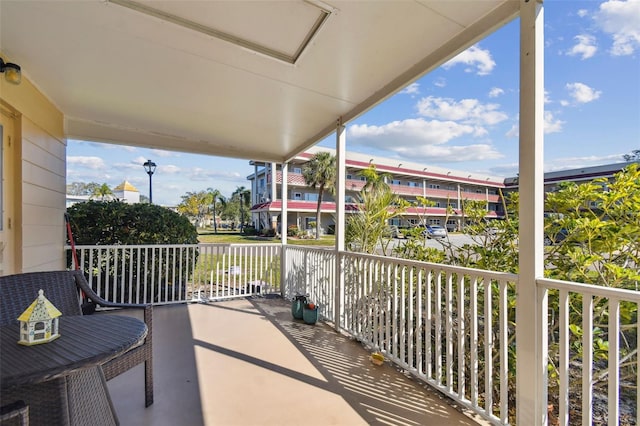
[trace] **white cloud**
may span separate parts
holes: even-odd
[[[159,157],[164,157],[162,158],[170,157],[174,157],[179,156],[179,153],[175,152],[168,151],[164,150],[156,149],[152,149],[151,152],[155,155]]]
[[[94,156],[67,156],[67,163],[74,166],[83,167],[95,170],[101,169],[105,169],[105,164],[102,158]]]
[[[597,25],[606,33],[611,34],[613,41],[610,51],[612,55],[619,56],[632,55],[636,49],[640,48],[640,1],[629,1],[612,0],[601,3],[599,11],[594,16]]]
[[[562,170],[594,166],[615,163],[624,162],[622,154],[609,154],[611,155],[595,156],[585,156],[557,158],[549,161],[545,161],[544,166],[545,173],[546,172]]]
[[[504,90],[500,88],[494,87],[490,89],[489,96],[490,98],[494,98],[504,94]]]
[[[221,181],[236,182],[240,181],[244,176],[237,172],[227,171],[222,171],[218,169],[205,169],[197,167],[190,170],[189,179],[195,181],[210,181],[215,180],[217,185]]]
[[[159,165],[157,168],[158,172],[165,174],[176,174],[181,172],[183,170],[179,167],[174,165]]]
[[[515,138],[519,137],[519,123],[514,123],[511,128],[505,135],[506,136],[509,138]]]
[[[419,83],[415,82],[409,85],[399,92],[401,94],[407,94],[411,95],[420,93],[419,92]]]
[[[470,73],[474,72],[478,75],[487,75],[491,73],[496,64],[492,58],[491,53],[487,50],[482,49],[477,46],[472,46],[447,62],[443,66],[446,70],[460,63],[466,65],[465,71]]]
[[[565,122],[558,119],[554,118],[553,113],[549,111],[544,111],[544,133],[547,134],[552,133],[556,133],[562,131],[562,127]]]
[[[375,149],[392,153],[399,157],[413,161],[441,161],[446,162],[473,161],[501,158],[502,154],[496,151],[494,147],[488,144],[452,145],[446,144],[453,139],[467,135],[475,135],[478,131],[477,127],[456,123],[452,121],[426,120],[420,118],[392,122],[381,126],[369,125],[353,125],[348,128],[348,139],[350,143],[365,146],[369,149]]]
[[[599,98],[602,92],[594,89],[582,83],[577,82],[575,83],[570,83],[566,84],[566,88],[569,92],[569,96],[574,99],[575,103],[586,103],[591,102]]]
[[[429,96],[420,100],[417,105],[418,113],[423,116],[443,120],[452,120],[459,121],[465,124],[482,125],[493,125],[503,121],[508,118],[507,114],[499,110],[499,104],[482,104],[478,99],[465,99],[458,101],[448,98],[442,98]]]
[[[581,9],[577,11],[577,15],[580,17],[584,17],[588,15],[588,11],[585,9]]]
[[[437,87],[441,88],[446,87],[447,84],[446,79],[442,78],[437,78],[434,82],[433,84]]]
[[[582,60],[590,58],[594,56],[597,50],[597,46],[595,44],[595,37],[590,35],[582,34],[584,35],[578,35],[573,38],[578,42],[567,52],[568,55],[573,56],[581,56]]]
[[[547,134],[552,133],[556,133],[562,131],[562,126],[566,123],[563,121],[555,118],[551,111],[544,111],[544,133]],[[519,138],[519,122],[515,122],[509,131],[504,135],[510,138]]]

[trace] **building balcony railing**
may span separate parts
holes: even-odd
[[[157,305],[190,302],[214,302],[219,300],[274,293],[290,298],[297,293],[306,294],[319,305],[320,319],[370,348],[383,352],[388,359],[418,380],[433,387],[488,421],[497,424],[511,424],[518,408],[515,391],[515,348],[517,275],[318,248],[270,244],[248,245],[222,244],[161,246],[77,246],[79,260],[93,288],[107,299],[119,302],[151,302]],[[548,384],[547,395],[519,395],[527,401],[546,398],[550,417],[558,417],[561,424],[593,424],[604,411],[610,420],[625,417],[621,406],[637,406],[638,364],[637,313],[640,302],[640,292],[545,279],[535,281],[542,297],[532,303],[548,315],[541,318],[542,342],[539,352],[525,356],[549,367],[543,381]],[[623,340],[623,331],[631,332],[636,338]]]

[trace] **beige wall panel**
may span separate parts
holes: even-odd
[[[39,224],[37,225],[28,225],[24,227],[23,240],[23,244],[25,248],[31,248],[41,246],[46,246],[51,245],[51,241],[59,239],[61,235],[66,237],[65,226],[48,226]]]
[[[23,119],[22,130],[23,134],[23,138],[29,141],[60,160],[63,164],[66,159],[66,141],[58,139],[36,125],[30,119]]]
[[[23,263],[23,272],[50,270],[61,270],[66,269],[66,264],[64,246],[56,243],[50,243],[50,244],[34,247],[30,247],[28,250],[29,256],[25,256]]]
[[[44,206],[30,205],[27,211],[23,217],[23,226],[26,227],[34,225],[56,227],[64,227],[64,209],[58,209]]]
[[[65,161],[53,155],[39,146],[32,143],[29,139],[23,138],[23,144],[22,148],[23,160],[47,170],[48,170],[60,176],[64,177],[66,173],[65,166]]]
[[[64,143],[64,118],[62,113],[23,75],[22,81],[20,85],[14,85],[5,81],[4,78],[0,79],[0,93],[3,99],[17,110],[23,115],[51,135]]]
[[[41,186],[49,190],[59,193],[64,196],[66,191],[62,191],[66,188],[66,177],[51,171],[50,169],[44,168],[39,165],[27,161],[23,161],[23,184],[27,185],[28,184],[36,186]]]
[[[18,210],[21,221],[20,243],[23,272],[53,269],[65,269],[64,245],[66,240],[64,233],[64,221],[66,182],[66,141],[64,137],[64,118],[61,112],[23,76],[22,84],[16,86],[8,84],[0,78],[0,92],[2,99],[21,114],[21,126],[19,130],[21,137],[21,154],[20,171],[21,181]]]

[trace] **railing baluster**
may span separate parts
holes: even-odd
[[[434,337],[432,331],[433,321],[432,316],[434,311],[437,312],[437,309],[433,309],[432,304],[432,289],[434,288],[433,279],[433,273],[431,268],[429,268],[427,273],[425,289],[426,298],[425,305],[426,310],[425,315],[425,342],[426,374],[427,379],[433,379],[433,363],[432,359],[433,349],[433,344],[432,342]]]
[[[615,298],[609,298],[609,305],[608,335],[609,339],[608,362],[608,417],[610,426],[617,426],[619,423],[619,400],[620,394],[619,390],[620,376],[619,372],[620,362],[619,354],[620,340],[619,333],[620,335],[620,301]]]
[[[419,267],[417,278],[417,286],[416,290],[417,294],[416,301],[416,317],[417,321],[416,326],[416,363],[417,373],[420,375],[424,374],[423,361],[423,323],[424,325],[423,316],[423,305],[424,293],[423,295],[424,288],[423,277],[424,269]]]
[[[453,338],[452,334],[453,328],[453,312],[452,289],[453,276],[451,272],[446,272],[445,309],[445,328],[446,350],[446,387],[448,392],[453,393]]]
[[[434,309],[435,317],[435,329],[433,343],[435,347],[435,378],[438,386],[442,386],[442,341],[442,271],[438,269],[437,273],[435,287],[436,285],[435,294],[435,305]]]
[[[466,385],[465,380],[465,347],[466,337],[464,308],[465,304],[465,287],[464,283],[465,279],[465,275],[461,274],[458,274],[458,279],[457,283],[458,289],[457,295],[458,309],[457,315],[458,321],[458,346],[457,350],[458,366],[458,395],[462,400],[466,399],[465,392]]]
[[[493,414],[493,336],[492,331],[493,326],[492,315],[492,281],[488,279],[484,281],[485,298],[484,303],[484,315],[485,359],[485,363],[484,367],[485,371],[485,411],[487,415],[492,416]]]
[[[559,371],[559,422],[564,425],[568,424],[569,418],[569,412],[568,408],[569,400],[569,365],[568,367],[569,359],[569,295],[567,290],[561,289],[559,293],[559,358],[559,363],[558,367]]]
[[[509,420],[508,404],[509,402],[508,391],[509,393],[508,374],[509,367],[508,348],[509,333],[508,326],[508,301],[507,282],[503,280],[499,280],[499,320],[500,324],[499,328],[500,332],[500,417],[502,423],[507,424]]]
[[[415,345],[413,339],[415,338],[414,329],[414,320],[413,322],[414,309],[413,278],[414,268],[409,268],[409,310],[408,314],[409,320],[407,324],[407,341],[409,342],[407,345],[408,356],[407,364],[410,370],[415,370],[414,357]]]
[[[478,277],[474,276],[471,280],[470,287],[470,358],[470,379],[471,383],[470,394],[470,398],[472,406],[477,406],[478,402],[478,336],[479,331],[478,328]]]
[[[591,410],[593,398],[593,305],[593,296],[584,294],[582,302],[582,319],[582,326],[583,330],[582,341],[583,352],[582,369],[582,426],[591,426],[593,422],[593,415]]]

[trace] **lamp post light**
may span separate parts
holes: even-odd
[[[152,198],[152,176],[154,173],[156,169],[156,163],[152,162],[151,160],[147,160],[143,165],[146,172],[149,176],[149,203],[151,204],[153,203]]]

